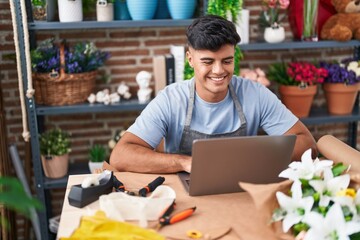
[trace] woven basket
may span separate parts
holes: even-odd
[[[35,92],[35,99],[37,104],[56,106],[69,105],[85,102],[88,97],[93,91],[95,87],[95,82],[97,71],[86,72],[82,73],[75,73],[69,74],[65,73],[65,57],[64,44],[61,44],[60,49],[60,75],[56,72],[48,73],[33,73],[34,84]]]

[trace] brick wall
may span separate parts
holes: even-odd
[[[96,83],[97,90],[109,88],[114,92],[120,82],[125,81],[131,88],[132,95],[136,96],[137,85],[135,81],[135,74],[141,70],[146,70],[152,72],[152,57],[157,54],[168,53],[170,44],[185,44],[185,27],[146,28],[82,30],[39,31],[36,37],[37,41],[52,37],[58,40],[67,39],[69,43],[86,40],[90,40],[96,43],[97,47],[111,52],[112,57],[101,70],[100,75]],[[129,126],[140,112],[127,112],[125,113],[88,114],[81,114],[50,116],[44,118],[46,128],[59,127],[71,132],[73,150],[71,154],[71,161],[87,161],[87,153],[89,146],[95,143],[106,144],[113,135],[117,129]],[[20,155],[23,159],[25,145],[21,135],[22,130],[21,121],[21,115],[16,66],[14,57],[15,49],[13,41],[13,33],[8,0],[0,0],[0,79],[0,83],[6,114],[8,136],[7,143],[15,142],[20,150]],[[294,58],[301,60],[326,60],[351,56],[353,49],[345,48],[311,50],[252,51],[244,52],[244,57],[240,67],[260,67],[266,69],[269,64],[275,61],[286,60]],[[343,140],[347,138],[347,124],[331,124],[308,126],[316,139],[325,134],[330,133]],[[244,8],[250,9],[250,41],[256,41],[260,35],[257,25],[257,19],[261,10],[261,0],[244,0]],[[64,190],[54,190],[52,195],[54,214],[60,214]],[[321,89],[315,99],[314,105],[320,106],[325,104]],[[291,39],[292,37],[289,25],[285,23],[287,39]],[[22,227],[19,227],[19,239],[22,239]],[[102,79],[109,80],[105,83]]]

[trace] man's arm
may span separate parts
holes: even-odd
[[[122,137],[113,150],[110,157],[110,164],[118,170],[123,171],[147,173],[172,173],[181,171],[185,171],[190,172],[191,164],[191,157],[189,156],[177,154],[170,154],[157,152],[148,144],[140,138],[130,132],[126,132]]]
[[[294,125],[294,126],[289,129],[284,135],[296,135],[297,137],[294,150],[292,156],[292,160],[301,160],[301,157],[304,152],[310,148],[312,149],[312,157],[313,159],[317,157],[318,153],[315,140],[310,132],[306,127],[301,121],[297,121]]]

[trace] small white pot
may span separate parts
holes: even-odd
[[[97,2],[96,11],[97,17],[97,21],[113,21],[114,17],[114,8],[113,3],[107,3],[107,1],[102,0],[98,0]]]
[[[88,163],[89,169],[91,173],[95,173],[95,170],[98,169],[102,169],[103,163],[105,162],[93,162],[89,161]]]
[[[58,0],[58,6],[59,18],[60,22],[75,22],[82,21],[83,19],[82,4],[82,0]]]
[[[279,26],[277,27],[269,27],[265,28],[264,37],[265,41],[269,43],[277,43],[281,42],[285,40],[285,31],[283,27]]]

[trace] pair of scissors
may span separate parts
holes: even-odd
[[[181,221],[189,217],[195,212],[196,208],[196,207],[189,208],[181,211],[171,216],[171,214],[174,210],[176,206],[175,199],[172,204],[168,207],[160,217],[158,221],[158,223],[155,228],[158,231],[164,226],[173,224],[177,222]]]

